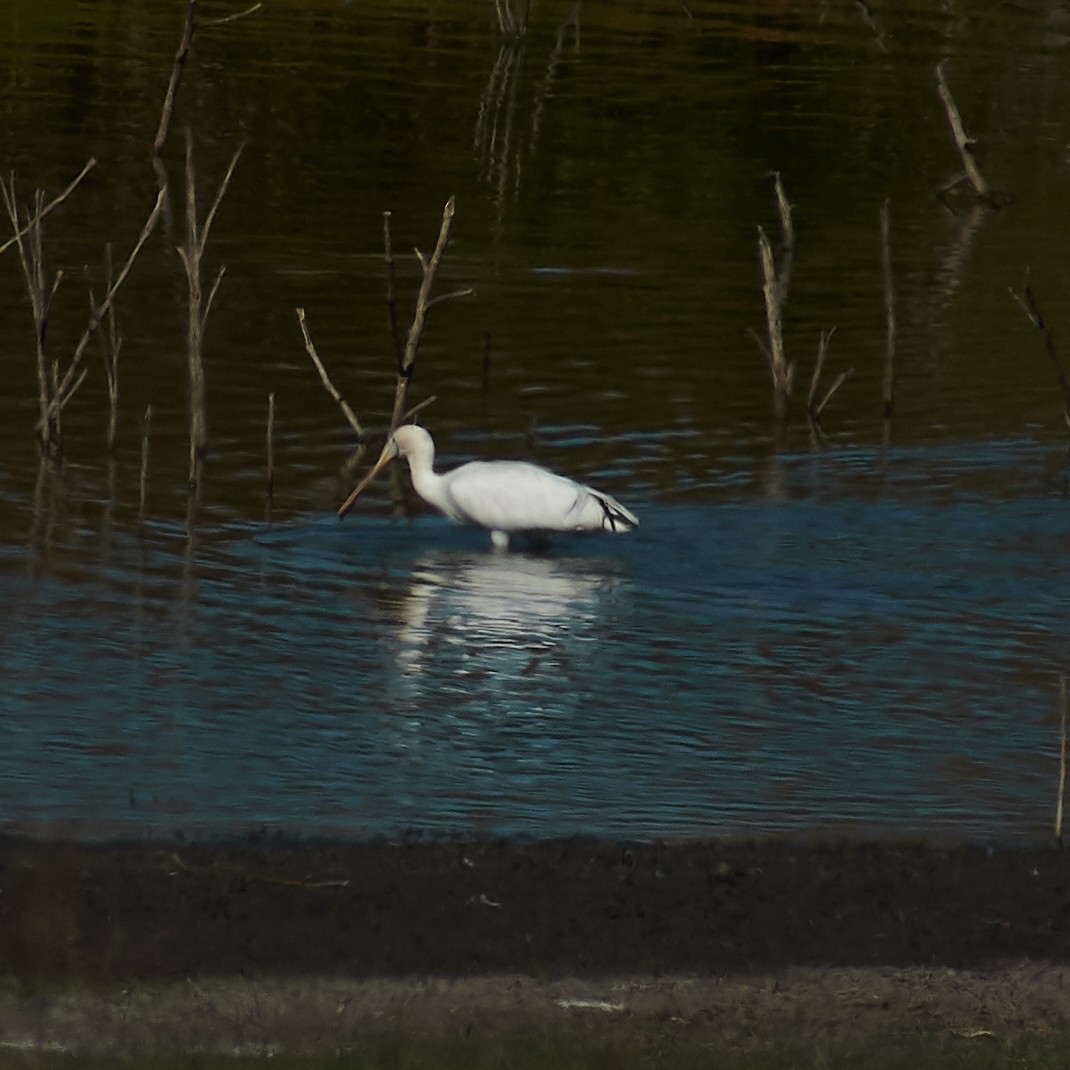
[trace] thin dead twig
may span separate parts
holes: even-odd
[[[46,337],[51,305],[62,279],[62,271],[58,271],[49,287],[45,282],[42,226],[43,194],[41,190],[35,191],[33,212],[27,211],[25,226],[20,218],[13,172],[6,183],[0,183],[0,188],[15,235],[12,240],[16,245],[29,299],[35,339],[35,363],[38,385],[38,408],[41,425],[39,436],[43,449],[59,448],[60,430],[58,417],[49,417],[49,406],[57,388],[58,366],[54,360],[50,365],[46,357]]]
[[[890,241],[890,212],[889,203],[886,199],[880,210],[881,254],[884,303],[886,324],[886,339],[882,391],[883,413],[886,420],[891,419],[894,411],[894,362],[896,347],[896,316],[894,282],[891,260]]]
[[[270,516],[270,511],[273,497],[274,485],[274,439],[276,398],[275,391],[268,393],[267,421],[266,428],[266,488],[267,508]]]
[[[1061,362],[1051,329],[1042,315],[1032,290],[1027,273],[1021,294],[1010,287],[1009,292],[1031,323],[1041,332],[1047,352],[1055,369],[1057,381],[1063,396],[1064,418],[1070,428],[1070,384]]]
[[[431,299],[435,277],[447,244],[455,210],[455,199],[452,195],[444,206],[438,238],[430,259],[426,258],[417,248],[415,252],[422,269],[422,280],[418,291],[412,324],[408,332],[398,372],[390,427],[391,431],[398,426],[406,405],[407,389],[412,377],[427,313],[432,306],[444,300],[471,295],[472,289],[460,290]]]
[[[198,0],[187,0],[183,31],[175,56],[161,111],[161,115],[153,145],[155,156],[161,153],[168,136],[181,77],[192,46],[194,36],[199,28],[212,28],[228,24],[252,14],[263,5],[259,2],[240,12],[198,23],[196,17]]]
[[[819,421],[820,416],[837,391],[853,374],[853,367],[838,374],[832,384],[818,402],[817,395],[830,341],[837,328],[834,327],[826,331],[822,331],[820,335],[818,353],[811,381],[807,404],[807,412],[813,420]]]
[[[191,484],[196,483],[200,463],[207,445],[206,382],[203,355],[204,335],[208,316],[225,272],[225,266],[220,268],[206,297],[202,287],[202,262],[210,231],[244,148],[244,144],[238,146],[217,191],[212,205],[202,224],[198,219],[192,130],[186,128],[186,242],[177,248],[188,280],[187,350],[190,393],[190,422],[189,477]]]
[[[232,14],[211,19],[202,23],[201,26],[206,29],[214,28],[232,23],[253,14],[263,6],[262,2],[256,2],[244,10]]]
[[[935,69],[938,92],[942,101],[955,144],[963,166],[963,173],[946,184],[941,190],[941,195],[945,195],[957,186],[965,182],[971,186],[978,199],[991,207],[1000,207],[1004,198],[997,196],[981,172],[973,152],[976,141],[966,133],[959,110],[954,100],[944,74],[944,67],[947,61],[945,60],[937,64]]]
[[[433,251],[429,259],[418,249],[413,250],[422,269],[422,278],[417,295],[413,318],[398,365],[394,400],[387,437],[403,422],[433,400],[433,397],[406,412],[407,389],[411,380],[427,314],[434,305],[443,301],[472,294],[472,289],[459,290],[432,298],[431,294],[438,268],[446,248],[455,211],[455,199],[452,195],[444,206],[438,237]],[[341,520],[347,514],[367,481],[367,476],[350,495],[339,509],[337,514]],[[389,229],[387,223],[385,230],[388,254],[388,265],[393,265],[389,253]]]
[[[774,398],[774,410],[777,418],[783,420],[786,416],[794,378],[794,365],[787,361],[783,339],[783,306],[787,298],[794,266],[795,242],[791,210],[779,173],[774,173],[774,190],[781,229],[781,257],[778,269],[771,244],[762,226],[757,227],[759,260],[762,271],[766,319],[766,337],[764,342],[755,332],[751,332],[766,359],[772,379]]]
[[[25,228],[16,229],[16,233],[10,239],[0,246],[0,254],[6,251],[11,245],[15,244],[25,235],[33,224],[42,219],[66,200],[97,162],[95,158],[90,158],[84,166],[82,170],[63,191],[47,204],[43,206],[27,224]],[[12,199],[14,192],[14,175],[12,174],[9,182]],[[4,183],[0,183],[1,190]]]
[[[780,173],[774,173],[774,190],[781,229],[781,261],[777,276],[777,284],[780,302],[786,302],[794,267],[795,249],[795,235],[790,205],[784,189]]]
[[[145,506],[147,493],[147,483],[150,455],[150,437],[152,413],[152,405],[148,403],[141,425],[141,445],[139,491],[138,532],[139,536],[143,535],[144,529]]]
[[[317,370],[324,387],[340,408],[347,421],[355,432],[359,441],[364,439],[364,430],[358,418],[344,397],[332,382],[312,340],[307,324],[305,310],[299,307],[296,312],[304,340],[306,351]]]
[[[413,417],[427,407],[434,403],[437,399],[437,395],[432,395],[406,411],[401,418],[402,423],[411,421]]]
[[[167,190],[159,191],[154,205],[127,259],[115,280],[109,287],[102,302],[91,313],[90,320],[76,347],[63,379],[58,382],[47,411],[38,423],[36,430],[41,433],[54,412],[61,411],[71,399],[85,377],[84,373],[74,382],[74,376],[79,367],[89,342],[98,325],[111,308],[116,295],[126,279],[138,255],[154,229],[162,210]]]
[[[117,432],[119,391],[118,374],[118,363],[122,345],[122,337],[118,330],[114,304],[112,304],[97,325],[97,330],[104,366],[106,384],[109,400],[109,416],[106,437],[108,448],[113,449]],[[107,289],[111,289],[113,277],[111,247],[110,243],[105,246],[105,284]],[[96,305],[94,291],[90,287],[89,294],[90,314],[92,319],[96,312]]]
[[[773,383],[775,413],[778,419],[783,419],[786,414],[794,377],[794,366],[786,360],[783,340],[782,321],[782,297],[775,268],[771,244],[763,229],[759,225],[758,230],[759,255],[763,277],[763,289],[766,313],[766,338],[761,346],[766,357]]]
[[[196,29],[196,10],[198,0],[188,0],[186,9],[183,32],[174,60],[161,111],[161,115],[153,145],[154,153],[159,156],[167,139],[169,131],[179,84],[186,60],[192,46],[192,42]]]

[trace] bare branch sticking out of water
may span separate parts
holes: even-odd
[[[35,346],[35,364],[38,388],[39,436],[44,452],[59,448],[60,430],[58,415],[50,416],[50,406],[57,389],[58,363],[48,361],[46,355],[46,338],[52,302],[62,279],[62,272],[58,271],[49,285],[45,279],[43,247],[43,194],[40,189],[35,192],[32,212],[20,213],[12,172],[5,183],[0,183],[0,188],[14,233],[12,240],[16,245],[27,291],[34,328]]]
[[[104,299],[93,311],[88,324],[76,347],[65,377],[59,384],[51,406],[58,410],[65,406],[73,395],[84,376],[72,387],[71,380],[81,361],[90,339],[101,320],[110,310],[117,293],[125,281],[138,255],[154,229],[162,212],[166,191],[161,189],[134,246],[115,280],[109,287]]]
[[[451,196],[444,206],[438,239],[430,258],[426,258],[419,250],[415,251],[422,270],[422,278],[417,297],[412,324],[408,332],[400,366],[398,372],[390,426],[391,431],[399,425],[406,405],[407,389],[412,377],[427,313],[433,305],[447,299],[470,295],[473,291],[469,289],[431,298],[435,277],[447,244],[455,211],[455,199]]]
[[[786,416],[794,378],[794,365],[787,361],[784,348],[782,322],[783,306],[787,298],[794,266],[795,240],[790,206],[779,173],[776,173],[774,190],[781,229],[781,255],[779,269],[776,264],[771,244],[763,228],[758,226],[758,250],[763,279],[763,290],[766,312],[766,337],[765,341],[754,335],[767,361],[772,379],[774,398],[774,410],[778,419],[783,420]]]
[[[1021,294],[1009,287],[1009,292],[1031,323],[1041,332],[1047,352],[1054,366],[1058,383],[1062,392],[1064,408],[1064,419],[1070,428],[1070,385],[1057,350],[1051,330],[1042,315],[1031,288],[1028,271]]]
[[[1054,836],[1057,846],[1062,847],[1062,834],[1064,807],[1066,792],[1068,756],[1068,717],[1067,678],[1063,673],[1059,675],[1060,690],[1060,742],[1058,788],[1057,802],[1054,826]]]
[[[769,367],[773,385],[775,413],[779,420],[786,416],[794,374],[794,366],[788,363],[785,356],[782,329],[782,299],[775,269],[771,245],[763,229],[759,225],[758,230],[759,255],[763,276],[763,291],[765,299],[767,338],[761,345]]]
[[[444,206],[440,228],[435,247],[429,259],[417,248],[415,254],[422,270],[422,278],[417,296],[413,319],[398,363],[394,403],[387,435],[391,434],[402,422],[433,401],[433,397],[406,411],[407,388],[413,373],[427,313],[431,307],[442,301],[471,294],[471,289],[457,291],[432,298],[431,293],[437,272],[447,245],[455,208],[455,199],[451,196]],[[316,355],[304,327],[303,313],[299,308],[298,313],[306,339],[306,348],[317,367],[325,386],[339,400],[340,396],[330,383],[325,370]],[[392,270],[393,263],[389,233],[389,213],[384,213],[384,240],[387,252],[388,280],[388,298],[392,300],[393,290]],[[337,511],[340,519],[345,517],[363,486],[362,482]]]
[[[316,369],[326,390],[339,406],[345,418],[356,434],[359,440],[364,438],[364,431],[358,418],[342,394],[335,386],[329,376],[319,356],[310,334],[306,321],[306,316],[304,308],[296,308],[296,312],[302,333],[306,350]]]
[[[168,136],[178,88],[185,63],[192,45],[193,36],[196,30],[196,14],[197,0],[187,0],[187,4],[183,32],[173,63],[172,69],[162,108],[159,122],[153,145],[154,153],[158,155],[162,150]]]
[[[886,326],[886,339],[882,391],[883,412],[885,420],[891,419],[894,411],[894,360],[896,348],[896,315],[894,281],[892,270],[890,243],[890,214],[889,203],[886,199],[880,210],[881,252],[883,291]]]
[[[134,247],[114,282],[110,282],[105,297],[99,305],[92,301],[89,321],[62,376],[59,372],[59,361],[45,361],[44,344],[49,310],[61,277],[58,273],[47,293],[44,284],[40,221],[45,210],[41,191],[36,195],[34,216],[23,236],[19,231],[12,176],[8,189],[0,187],[15,222],[18,246],[30,293],[37,334],[37,357],[39,388],[39,418],[35,428],[45,450],[59,450],[61,439],[61,418],[63,410],[85,380],[87,370],[80,367],[87,345],[103,319],[110,311],[117,292],[125,280],[138,254],[154,228],[161,212],[165,191],[161,191]]]
[[[262,2],[256,2],[245,9],[227,16],[223,16],[205,21],[202,26],[207,29],[230,24],[254,13],[263,6]]]
[[[106,435],[106,440],[109,450],[113,449],[117,431],[119,390],[118,377],[118,362],[122,345],[122,337],[118,330],[117,319],[113,303],[97,325],[97,331],[102,353],[109,404],[109,416]],[[113,282],[111,247],[110,242],[105,248],[105,286],[110,290]],[[91,317],[95,315],[97,305],[92,287],[89,292],[90,313]]]
[[[811,381],[807,405],[808,415],[815,421],[819,421],[821,415],[833,397],[847,379],[853,375],[853,367],[844,372],[839,373],[829,388],[820,399],[816,401],[822,373],[827,356],[828,346],[837,328],[833,327],[827,331],[822,331],[820,336],[818,353]]]
[[[64,202],[81,182],[97,162],[95,158],[90,158],[76,178],[58,195],[51,201],[44,205],[27,223],[24,229],[16,229],[14,236],[0,246],[0,254],[4,253],[10,246],[16,243],[29,232],[30,227],[41,220],[55,208]],[[8,186],[12,195],[14,178],[13,173],[9,179]],[[0,183],[1,190],[4,183]]]
[[[266,425],[266,508],[269,521],[273,502],[274,480],[274,441],[276,398],[275,392],[268,392],[267,420]]]
[[[187,58],[191,50],[194,36],[199,28],[211,28],[225,25],[252,14],[263,5],[259,2],[240,12],[198,23],[196,17],[198,0],[187,0],[183,32],[176,52],[168,85],[166,90],[159,123],[153,146],[155,156],[160,154],[167,139],[172,119],[178,89]]]
[[[221,267],[206,298],[202,288],[202,262],[211,228],[223,198],[228,188],[244,146],[239,146],[233,156],[210,209],[202,224],[198,219],[192,131],[187,127],[185,172],[186,188],[186,241],[177,249],[186,273],[188,286],[187,353],[190,390],[190,421],[189,478],[191,485],[199,481],[200,463],[207,445],[206,398],[206,382],[203,347],[207,318],[226,269]]]
[[[793,272],[795,253],[795,236],[790,204],[787,198],[779,171],[774,176],[774,190],[781,229],[781,261],[777,276],[777,285],[781,304],[786,302]]]
[[[139,493],[138,528],[138,536],[143,536],[148,473],[150,454],[150,436],[152,413],[152,405],[148,404],[141,425],[141,447]]]
[[[942,197],[961,184],[968,183],[980,201],[991,207],[1001,207],[1006,201],[1006,194],[996,194],[982,174],[974,156],[973,147],[976,143],[966,132],[958,109],[944,75],[945,60],[936,65],[937,89],[944,107],[953,138],[963,166],[963,173],[946,184],[940,191]]]
[[[402,423],[407,422],[424,409],[429,406],[437,400],[437,395],[432,395],[405,412],[402,417]]]

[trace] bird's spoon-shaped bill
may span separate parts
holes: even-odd
[[[391,437],[383,449],[376,463],[358,484],[338,510],[337,515],[339,519],[343,519],[352,508],[358,497],[374,480],[378,475],[397,455],[397,450]]]

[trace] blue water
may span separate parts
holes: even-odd
[[[1059,470],[1054,448],[1024,440],[955,450],[835,451],[781,457],[765,489],[713,488],[715,503],[628,498],[643,526],[628,536],[560,539],[546,552],[493,553],[481,532],[456,528],[425,510],[399,521],[374,496],[343,525],[325,515],[300,516],[283,525],[236,522],[201,531],[190,545],[181,526],[149,525],[144,538],[110,532],[103,565],[42,568],[32,550],[8,547],[0,561],[0,682],[4,743],[0,753],[0,828],[104,833],[225,834],[251,828],[364,836],[404,834],[683,836],[829,830],[1019,839],[1044,836],[1055,808],[1059,673],[1070,664],[1064,573],[1070,538],[1070,506],[1046,473]],[[72,535],[80,559],[103,537],[88,529]],[[970,471],[985,469],[986,496],[970,489]],[[1004,481],[1018,492],[990,493]]]

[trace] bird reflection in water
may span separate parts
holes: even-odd
[[[579,657],[588,659],[592,642],[598,639],[598,624],[622,582],[622,576],[607,569],[606,562],[519,554],[452,553],[443,551],[425,555],[414,564],[410,585],[399,608],[397,665],[406,674],[430,674],[441,680],[461,676],[499,674],[506,689],[516,686],[518,680],[558,673]]]

